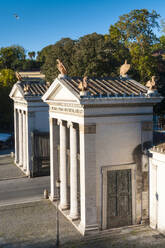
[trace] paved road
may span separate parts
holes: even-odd
[[[24,202],[38,200],[42,198],[43,198],[43,192],[45,188],[49,191],[50,187],[50,179],[49,175],[44,177],[28,178],[23,178],[15,179],[0,181],[0,206],[7,204],[19,203]]]
[[[56,240],[56,208],[47,200],[37,201],[39,202],[30,203],[13,205],[2,207],[0,207],[0,248],[54,248]],[[60,243],[62,248],[133,248],[165,248],[165,237],[154,230],[151,230],[149,227],[140,225],[139,226],[125,227],[117,229],[104,231],[99,234],[85,237],[82,237],[78,231],[73,226],[62,214],[59,214],[60,232]]]
[[[0,181],[6,179],[11,179],[15,178],[26,177],[26,175],[22,172],[20,168],[19,168],[15,165],[13,160],[15,160],[9,155],[4,155],[6,156],[0,155]]]

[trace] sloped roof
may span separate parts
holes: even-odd
[[[35,79],[29,79],[29,80],[17,82],[17,83],[21,88],[24,93],[24,96],[43,96],[47,90],[48,88],[48,87],[45,81],[41,80],[40,81]]]
[[[146,94],[148,89],[146,87],[132,79],[126,78],[119,78],[121,77],[115,78],[111,78],[107,77],[109,78],[89,78],[87,79],[88,91],[90,95],[97,96],[103,95],[114,96],[124,96],[122,95],[128,96],[132,95],[137,96],[141,95]],[[71,77],[65,77],[67,78],[62,78],[58,79],[65,85],[70,87],[75,93],[79,94],[81,92],[78,88],[79,83],[82,82],[83,78],[78,77],[74,77],[70,78]]]

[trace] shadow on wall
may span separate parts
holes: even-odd
[[[148,178],[148,156],[149,154],[148,149],[152,147],[152,143],[150,141],[148,142],[144,142],[143,144],[139,144],[134,150],[132,156],[133,154],[133,158],[136,164],[136,203],[142,206],[144,205],[145,207],[141,209],[140,213],[137,216],[136,223],[137,221],[137,224],[143,223],[141,222],[148,223],[148,209],[147,205],[143,204],[143,201],[147,201],[147,195],[149,183]],[[145,193],[144,198],[142,198],[142,194],[143,192]]]
[[[133,150],[132,157],[133,155],[133,160],[134,160],[137,166],[137,170],[141,170],[142,168],[143,156],[146,155],[147,155],[148,148],[149,150],[152,146],[152,145],[151,141],[147,141],[147,142],[142,143],[144,144],[140,144]]]

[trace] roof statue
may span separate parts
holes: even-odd
[[[78,86],[78,87],[80,90],[80,95],[85,95],[85,94],[87,90],[88,85],[87,84],[87,76],[86,76],[82,79],[84,80],[80,82]]]
[[[150,88],[148,89],[152,91],[155,90],[156,86],[156,82],[155,79],[156,81],[156,76],[152,76],[151,80],[150,80],[146,83],[146,87]]]
[[[127,60],[125,60],[125,62],[120,68],[120,76],[125,77],[127,76],[127,72],[128,72],[130,68],[130,64],[127,64]]]
[[[23,88],[25,95],[27,95],[29,90],[29,85],[24,85],[24,88]]]
[[[46,82],[46,88],[48,89],[50,86],[51,85],[50,82]]]
[[[60,76],[65,77],[63,76],[67,75],[67,71],[65,67],[62,62],[58,59],[57,60],[57,69],[59,70],[60,74]]]
[[[17,72],[15,72],[16,77],[18,80],[19,81],[23,80],[22,79],[21,75]]]

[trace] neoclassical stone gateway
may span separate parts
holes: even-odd
[[[32,172],[32,143],[31,132],[35,130],[49,132],[48,110],[48,106],[43,102],[41,98],[48,88],[45,82],[40,79],[34,79],[30,78],[27,80],[22,80],[17,82],[13,87],[10,94],[10,98],[12,98],[14,102],[14,122],[15,144],[15,163],[23,170],[26,175],[31,176]]]
[[[52,201],[56,199],[57,191],[55,181],[59,176],[61,181],[60,190],[60,206],[61,210],[72,222],[82,234],[92,231],[96,231],[116,227],[140,223],[148,221],[148,165],[142,163],[142,152],[145,147],[152,144],[152,135],[153,105],[160,101],[159,95],[149,94],[148,89],[137,82],[126,77],[112,78],[71,78],[61,74],[53,83],[43,97],[44,102],[48,103],[49,107],[50,129],[51,175],[51,190],[50,197]]]

